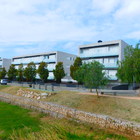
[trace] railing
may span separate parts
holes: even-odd
[[[41,63],[42,61],[48,63],[52,62],[56,62],[56,59],[44,59],[46,60],[38,61],[27,61],[15,62],[17,61],[11,63],[14,64],[22,64],[20,63],[25,64],[29,64],[31,62],[37,63]]]
[[[103,66],[104,64],[105,68],[118,68],[118,67],[117,63],[104,63]]]
[[[54,78],[54,76],[49,76],[48,78],[49,80],[53,80]]]
[[[109,78],[109,80],[118,80],[117,76],[110,75]]]
[[[113,52],[108,52],[104,53],[106,52],[96,53],[90,53],[92,52],[80,54],[81,59],[82,58],[91,57],[96,57],[109,56],[119,55],[119,53],[115,51]]]

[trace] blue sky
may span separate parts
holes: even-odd
[[[58,50],[76,54],[78,53],[78,46],[89,43],[96,43],[99,39],[105,41],[116,40],[121,39],[134,46],[140,39],[140,0],[76,0],[0,0],[0,57],[9,58],[16,56],[28,54],[45,52],[50,51],[54,51]]]

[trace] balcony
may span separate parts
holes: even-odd
[[[52,63],[56,62],[56,59],[46,59],[44,60],[29,61],[19,61],[21,62],[17,61],[12,62],[12,64],[18,65],[22,63],[23,64],[29,64],[30,62],[34,62],[36,64],[43,62],[42,61],[47,63],[51,63],[52,61]]]
[[[49,80],[53,80],[54,78],[54,76],[49,76],[48,78]]]
[[[109,75],[109,80],[118,80],[117,76],[111,75]]]
[[[118,67],[117,63],[105,63],[103,64],[105,68],[118,68]]]
[[[55,60],[57,59],[53,58],[51,59],[46,59],[42,61],[44,62],[49,63],[53,62],[52,63],[57,61]]]
[[[56,68],[53,67],[48,67],[48,71],[52,71]]]
[[[95,53],[89,51],[89,52],[84,53],[80,54],[81,59],[82,58],[93,57],[99,57],[110,56],[119,55],[118,51],[107,52],[103,52]]]

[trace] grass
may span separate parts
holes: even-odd
[[[40,123],[39,118],[35,117],[30,117],[29,112],[31,112],[25,109],[21,109],[21,108],[17,106],[9,105],[10,104],[0,102],[0,131],[1,129],[0,138],[6,139],[4,138],[8,136],[13,132],[11,131],[21,129],[25,127],[31,128],[31,130],[36,131],[38,131],[40,129],[39,126]]]
[[[101,114],[110,115],[110,116],[122,119],[136,122],[140,123],[140,101],[138,100],[125,99],[108,97],[103,97],[97,98],[96,96],[88,95],[81,95],[76,93],[78,92],[70,91],[59,91],[58,94],[48,97],[45,99],[43,100],[46,101],[51,102],[62,105],[74,108],[88,112],[96,113]],[[0,91],[3,92],[14,94],[16,93],[16,92],[20,87],[5,86],[0,86]],[[42,92],[43,91],[35,90],[38,92]]]
[[[114,134],[114,132],[110,132],[106,130],[99,129],[95,126],[90,126],[87,124],[81,124],[71,120],[61,119],[52,118],[52,117],[47,115],[41,114],[37,112],[33,112],[14,105],[11,105],[6,103],[0,102],[0,139],[3,140],[108,140],[127,140],[131,138],[127,136],[122,136],[122,134]]]
[[[92,112],[93,113],[110,115],[110,116],[122,119],[131,121],[138,122],[140,123],[140,101],[138,100],[125,99],[108,97],[103,97],[97,98],[96,96],[88,95],[81,95],[77,94],[74,92],[64,92],[64,91],[59,94],[57,94],[46,99],[45,100],[45,101],[52,102],[74,108],[88,112]]]

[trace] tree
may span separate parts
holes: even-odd
[[[93,62],[85,64],[87,63],[84,63],[76,73],[77,79],[83,82],[85,86],[89,88],[92,93],[92,89],[95,88],[96,90],[97,95],[99,98],[98,92],[98,88],[106,85],[108,81],[108,78],[103,70],[104,66],[98,62],[96,61]]]
[[[32,82],[35,80],[36,76],[36,66],[34,62],[30,62],[27,66],[24,71],[24,77],[25,77],[27,81],[31,81]]]
[[[11,80],[15,80],[16,79],[17,71],[15,68],[15,66],[16,65],[12,64],[9,69],[8,72],[8,79]]]
[[[2,68],[0,71],[0,79],[4,79],[7,73],[5,69],[6,68]]]
[[[57,83],[61,83],[61,79],[65,76],[65,72],[63,66],[63,62],[58,62],[56,66],[55,65],[55,70],[53,70],[53,72],[55,79]]]
[[[74,72],[74,76],[76,81],[81,84],[83,84],[85,75],[86,72],[87,74],[87,69],[88,71],[87,66],[84,62],[84,64],[81,65],[83,66],[81,66]]]
[[[18,81],[21,81],[19,82],[23,81],[24,76],[22,75],[24,75],[24,71],[23,64],[20,64],[17,71],[17,77]]]
[[[132,46],[127,46],[125,49],[124,56],[124,60],[120,62],[119,63],[118,71],[117,72],[117,76],[122,82],[126,82],[130,84],[131,83],[140,83],[140,50],[139,45],[138,43],[134,49]]]
[[[37,71],[37,72],[39,75],[42,81],[45,82],[47,81],[49,74],[49,72],[47,68],[47,64],[45,62],[41,62]]]
[[[70,75],[75,81],[76,79],[75,74],[74,74],[79,68],[82,64],[82,61],[80,57],[77,57],[74,62],[74,64],[70,66]]]

